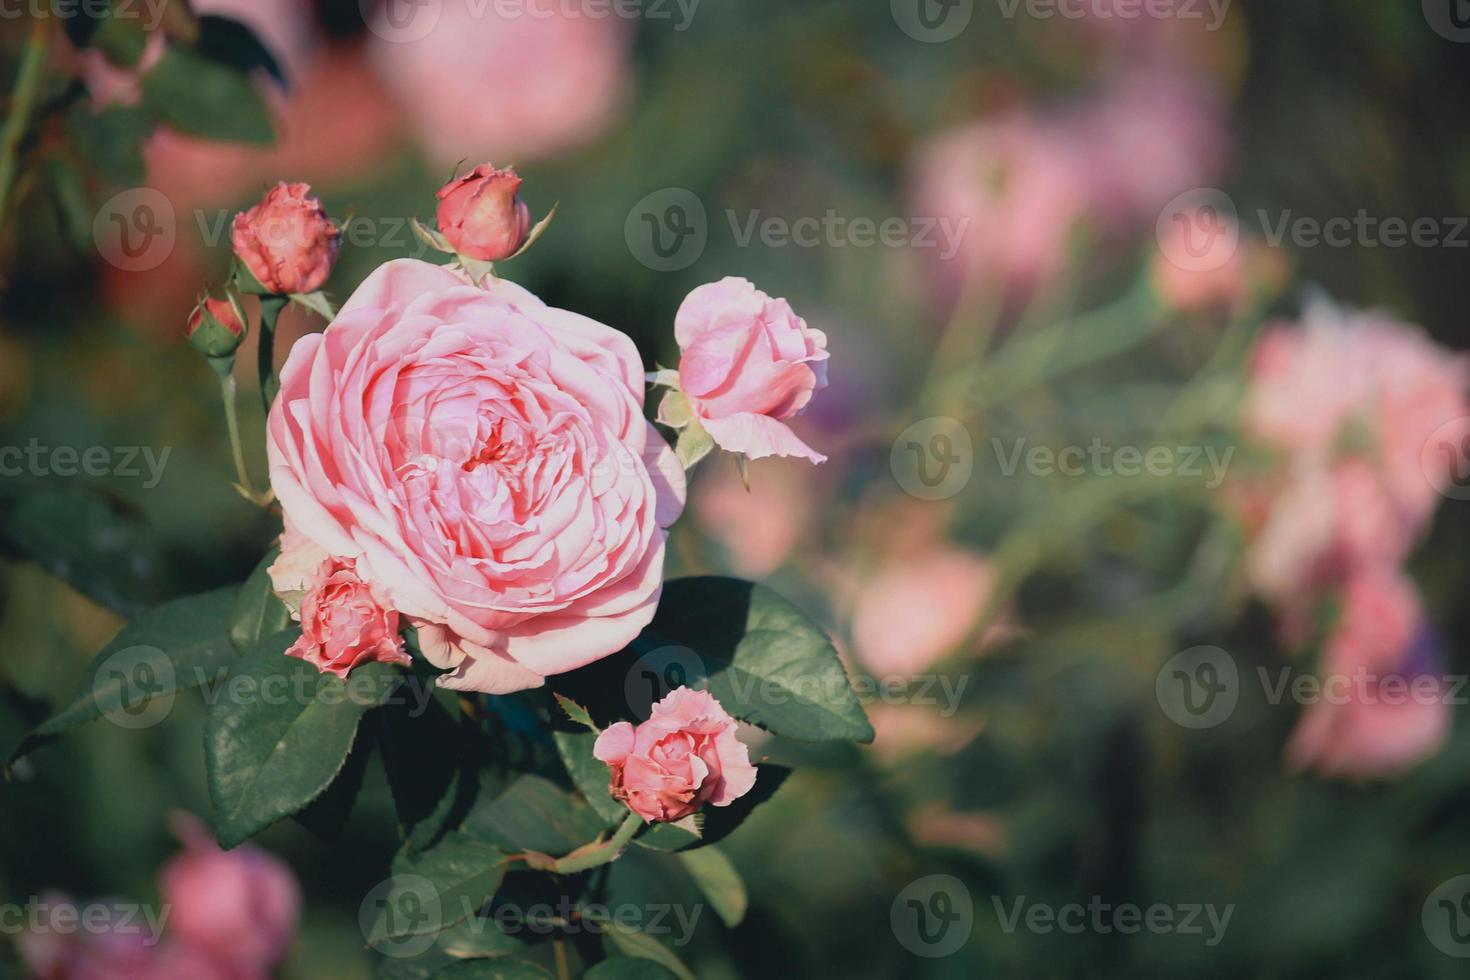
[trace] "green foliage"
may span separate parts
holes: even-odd
[[[727,856],[716,847],[710,846],[680,853],[676,856],[709,901],[711,906],[728,927],[734,928],[743,920],[748,906],[748,895],[739,873]]]
[[[268,570],[279,554],[279,549],[272,549],[261,561],[240,589],[235,607],[230,618],[230,638],[238,652],[245,653],[256,650],[264,639],[288,629],[292,621],[289,610],[272,590]]]
[[[695,980],[694,975],[678,956],[656,939],[637,929],[619,923],[608,923],[604,936],[604,945],[610,954],[648,960],[660,966],[681,980]]]
[[[144,105],[153,115],[183,133],[215,140],[261,144],[272,143],[274,136],[269,112],[258,90],[248,76],[193,52],[172,48],[144,77],[142,85]]]
[[[385,898],[383,910],[374,924],[369,942],[376,947],[386,941],[438,933],[469,918],[494,896],[506,873],[505,860],[509,855],[502,849],[465,834],[454,833],[428,851],[417,854],[402,852],[393,863],[393,884]],[[406,909],[412,909],[412,915],[399,914]]]

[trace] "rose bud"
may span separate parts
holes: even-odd
[[[194,348],[210,358],[226,358],[233,354],[244,340],[247,332],[247,323],[244,312],[236,298],[231,294],[224,298],[203,297],[190,315],[186,329],[186,337]]]
[[[675,334],[681,353],[678,382],[701,426],[721,449],[753,459],[769,456],[799,456],[820,464],[826,458],[803,443],[783,421],[800,414],[816,392],[827,386],[826,337],[820,330],[809,328],[784,299],[772,298],[746,280],[732,277],[694,289],[684,300],[675,318]]]
[[[530,208],[517,196],[522,180],[512,169],[499,170],[488,164],[482,164],[466,175],[450,182],[438,191],[437,219],[440,231],[456,253],[467,258],[483,261],[498,261],[514,255],[526,242],[532,227]]]
[[[373,661],[406,665],[411,662],[399,636],[399,614],[383,605],[357,574],[353,560],[332,558],[322,564],[305,592],[297,615],[302,627],[302,636],[285,654],[306,661],[322,672],[344,677],[355,667]]]
[[[710,693],[680,686],[652,707],[651,717],[636,727],[625,721],[610,726],[596,738],[593,755],[610,766],[610,793],[648,822],[676,822],[696,812],[705,803],[724,807],[753,788],[758,773],[749,760],[747,746],[736,738],[736,722]]]
[[[281,182],[269,191],[260,203],[235,217],[232,230],[232,243],[235,254],[268,295],[312,294],[325,283],[335,262],[340,245],[340,231],[330,220],[318,199],[310,194],[309,186],[303,183],[289,184]]]

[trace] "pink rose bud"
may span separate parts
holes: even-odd
[[[172,822],[186,849],[167,863],[160,872],[160,891],[170,914],[167,927],[172,938],[222,965],[232,966],[231,976],[265,976],[286,957],[298,927],[301,903],[300,889],[290,869],[276,857],[252,845],[243,845],[228,852],[222,851],[198,820],[187,814],[175,813]]]
[[[285,653],[310,663],[321,671],[344,677],[355,667],[373,661],[407,665],[410,661],[399,636],[399,613],[383,606],[357,574],[351,560],[329,559],[319,567],[314,585],[307,589],[298,612],[304,635]]]
[[[318,199],[310,194],[309,186],[303,183],[289,184],[280,182],[255,206],[235,217],[232,232],[232,245],[236,255],[267,293],[278,295],[313,293],[325,283],[334,265],[340,245],[340,231],[330,220]]]
[[[205,296],[190,314],[186,329],[186,336],[191,345],[207,356],[214,358],[227,357],[236,351],[245,338],[247,328],[245,315],[238,302],[233,296],[218,298]]]
[[[484,261],[498,261],[514,255],[528,239],[532,226],[530,210],[517,193],[523,180],[511,169],[499,170],[488,164],[482,164],[466,175],[450,182],[438,191],[437,221],[441,232],[455,252],[467,258]]]
[[[746,280],[732,277],[697,288],[687,296],[676,315],[675,334],[682,354],[678,381],[698,421],[720,448],[755,459],[767,456],[800,456],[819,464],[827,458],[804,444],[783,422],[803,412],[815,392],[826,386],[826,337],[795,314],[785,300],[771,298]]]
[[[696,812],[706,801],[716,806],[726,806],[753,788],[757,773],[748,756],[748,749],[736,736],[736,723],[709,693],[680,687],[653,706],[650,718],[637,726],[621,721],[601,732],[594,746],[594,757],[608,764],[611,770],[610,793],[648,822],[675,822]]]

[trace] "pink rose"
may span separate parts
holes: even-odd
[[[340,243],[340,231],[327,216],[319,200],[310,194],[310,187],[304,183],[288,184],[280,181],[256,206],[235,216],[232,232],[233,251],[261,284],[272,293],[281,295],[314,292],[325,283],[335,262]]]
[[[350,559],[329,559],[320,566],[314,583],[302,600],[299,615],[304,635],[285,653],[310,663],[320,671],[344,677],[357,665],[375,661],[407,665],[412,661],[404,650],[399,634],[399,613],[383,607],[357,575]]]
[[[265,851],[248,844],[223,852],[196,818],[177,812],[173,817],[174,828],[186,849],[168,862],[160,872],[160,891],[171,912],[168,926],[174,939],[249,976],[263,976],[285,958],[297,931],[302,897],[296,879],[286,865]]]
[[[1360,779],[1394,775],[1436,753],[1449,732],[1451,713],[1443,687],[1436,642],[1424,619],[1417,590],[1399,571],[1371,570],[1354,576],[1343,590],[1341,618],[1326,641],[1323,658],[1324,680],[1321,699],[1307,706],[1288,746],[1287,757],[1292,768],[1314,768],[1325,775]]]
[[[736,736],[736,723],[709,693],[680,686],[652,707],[650,718],[637,726],[625,721],[610,726],[599,735],[594,746],[594,757],[608,764],[611,770],[610,791],[615,798],[624,802],[647,822],[675,822],[696,812],[706,801],[716,806],[726,806],[753,788],[757,773],[748,756],[748,749]]]
[[[758,478],[747,489],[734,467],[718,467],[701,476],[692,489],[691,506],[698,518],[703,532],[727,551],[731,570],[750,579],[762,579],[781,567],[812,526],[824,494],[814,475],[818,472],[800,460],[784,459],[765,463]]]
[[[980,555],[946,545],[934,545],[897,561],[886,561],[881,570],[858,590],[852,629],[855,650],[861,663],[876,675],[921,673],[962,644],[974,629],[996,585],[996,568]],[[993,629],[977,644],[983,646],[1001,637],[1005,629]]]
[[[384,604],[416,626],[424,657],[448,672],[438,682],[450,688],[501,693],[542,685],[545,676],[574,669],[622,649],[651,619],[660,596],[666,531],[684,506],[683,468],[642,414],[644,367],[630,338],[593,320],[547,306],[523,289],[500,279],[478,289],[446,269],[412,259],[384,264],[361,285],[325,332],[298,340],[285,364],[267,428],[271,481],[292,533],[327,555],[354,561],[356,574]]]
[[[625,19],[577,9],[565,0],[529,0],[512,12],[472,0],[446,0],[417,6],[410,17],[395,22],[387,5],[379,4],[367,52],[391,97],[398,102],[430,156],[448,167],[465,158],[501,157],[523,162],[555,155],[586,145],[604,133],[628,100],[631,32]]]
[[[686,297],[675,317],[675,335],[681,352],[679,383],[699,421],[720,448],[755,459],[771,455],[804,457],[819,464],[827,458],[808,447],[782,422],[800,413],[827,382],[826,336],[819,330],[809,328],[784,299],[773,299],[745,279],[731,277],[696,288]]]
[[[452,181],[438,191],[437,221],[440,231],[458,254],[481,261],[499,261],[513,255],[527,239],[532,226],[529,208],[519,199],[518,190],[523,180],[511,169],[499,170],[488,164],[482,164],[469,173]]]

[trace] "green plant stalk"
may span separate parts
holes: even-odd
[[[267,415],[280,386],[274,368],[274,341],[277,322],[281,312],[289,302],[289,297],[278,295],[266,295],[261,297],[261,326],[258,342],[258,366],[261,394],[264,408]]]
[[[11,107],[0,136],[0,229],[4,226],[8,214],[11,195],[19,168],[19,155],[20,147],[29,127],[31,114],[40,90],[50,43],[49,18],[39,17],[34,22],[25,49],[11,101]]]
[[[643,818],[631,811],[610,839],[600,846],[583,853],[570,855],[557,860],[553,864],[551,870],[563,874],[572,874],[598,867],[610,862],[618,856],[644,824]]]
[[[237,410],[237,385],[233,375],[234,357],[225,358],[210,358],[211,363],[219,377],[224,410],[238,484],[240,492],[253,502],[262,503],[264,498],[254,487],[244,455]]]

